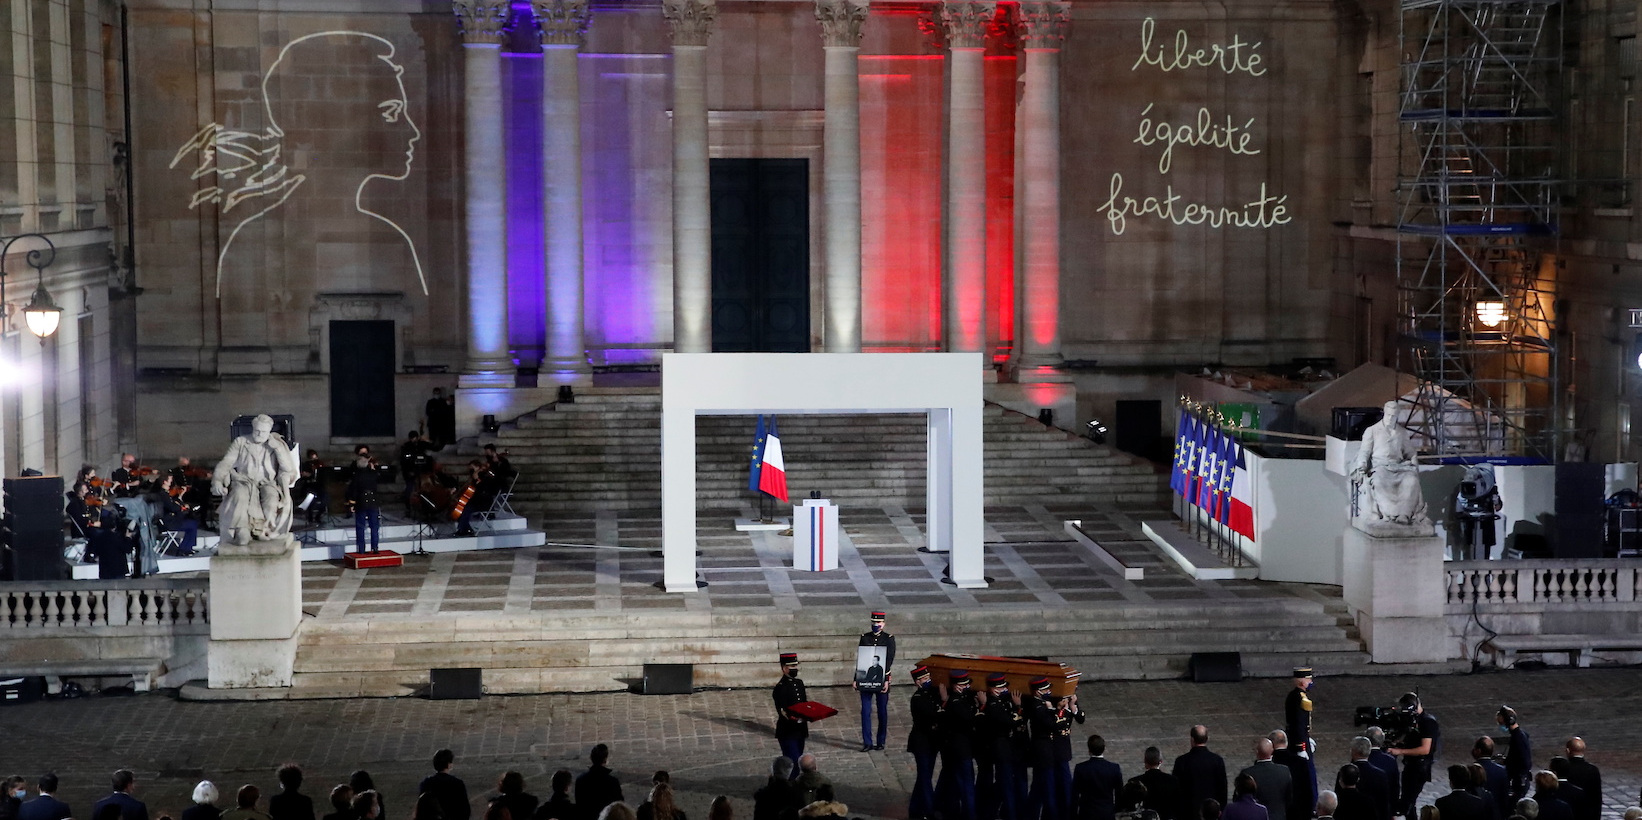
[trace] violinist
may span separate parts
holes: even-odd
[[[368,448],[361,445],[355,452],[364,452],[355,459],[353,475],[348,486],[346,496],[351,512],[354,516],[356,533],[356,552],[365,553],[365,532],[368,524],[370,532],[370,553],[379,552],[380,504],[378,492],[377,465],[374,459],[370,457]]]
[[[310,466],[311,462],[304,462],[298,479],[291,489],[291,497],[297,508],[303,510],[306,522],[311,526],[321,523],[328,510],[327,496],[322,473],[316,473]]]
[[[69,492],[65,493],[66,500],[65,513],[71,523],[77,536],[82,537],[87,536],[88,520],[100,510],[102,500],[93,496],[91,487],[83,481],[83,472]],[[88,504],[88,498],[95,498],[97,505]]]
[[[302,468],[313,474],[316,478],[323,476],[326,465],[320,458],[317,450],[309,449],[306,453]]]
[[[161,521],[168,531],[181,531],[182,541],[178,554],[182,556],[190,556],[195,554],[198,536],[199,523],[188,515],[192,510],[188,504],[184,501],[188,488],[175,482],[172,476],[168,474],[160,482],[157,489],[157,499],[154,503],[160,510]]]
[[[99,579],[105,580],[123,578],[131,571],[126,556],[134,550],[135,545],[123,528],[117,527],[114,516],[93,513],[88,520],[86,556],[96,560],[99,565]]]
[[[136,472],[138,468],[136,457],[132,454],[126,453],[121,455],[121,465],[112,472],[110,478],[114,485],[114,493],[117,498],[128,498],[136,496],[138,492],[137,488],[140,480]]]

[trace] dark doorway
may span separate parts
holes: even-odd
[[[712,345],[714,352],[806,352],[810,351],[808,161],[804,159],[712,159],[710,167],[712,266]]]
[[[395,323],[391,321],[331,321],[330,326],[330,377],[331,436],[341,438],[364,437],[392,437],[396,436],[394,389],[394,346]]]

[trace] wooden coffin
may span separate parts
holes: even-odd
[[[1074,693],[1082,673],[1064,664],[1051,661],[952,653],[943,653],[927,657],[920,663],[930,668],[936,684],[946,685],[951,670],[964,670],[970,673],[973,687],[979,690],[986,688],[986,678],[990,673],[1001,672],[1006,675],[1011,691],[1025,695],[1030,693],[1030,681],[1040,677],[1047,678],[1051,683],[1051,692],[1056,697],[1064,697]]]

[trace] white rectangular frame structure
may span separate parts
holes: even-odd
[[[697,415],[926,413],[927,422],[927,547],[931,552],[948,552],[952,582],[963,588],[986,588],[983,570],[984,533],[982,356],[978,353],[725,353],[691,354],[668,353],[662,357],[662,476],[664,583],[667,592],[696,592],[696,419]]]

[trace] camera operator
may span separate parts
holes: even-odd
[[[1509,732],[1509,747],[1506,753],[1504,764],[1508,785],[1508,793],[1513,802],[1527,796],[1532,783],[1533,763],[1529,734],[1519,726],[1516,712],[1508,706],[1502,704],[1496,715],[1497,724]]]
[[[1391,754],[1403,759],[1403,770],[1400,787],[1402,804],[1397,813],[1414,820],[1418,814],[1417,802],[1425,784],[1430,782],[1433,762],[1440,754],[1440,727],[1435,717],[1425,712],[1417,694],[1407,693],[1399,699],[1398,708],[1413,716],[1413,727],[1399,746],[1386,750]]]

